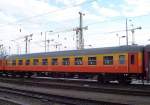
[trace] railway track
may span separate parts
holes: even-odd
[[[34,97],[24,92],[24,93],[20,91],[19,91],[16,89],[9,88],[5,87],[0,87],[0,105],[54,105],[49,103],[57,103],[55,102],[50,101],[52,102],[50,102],[47,100],[41,99],[43,98]]]
[[[6,92],[8,95],[9,93],[14,94],[21,95],[29,97],[34,98],[45,101],[48,103],[48,102],[52,103],[52,102],[58,103],[58,105],[129,105],[127,104],[115,103],[111,102],[95,101],[97,100],[85,99],[75,98],[64,96],[59,95],[55,95],[43,93],[26,90],[20,89],[16,89],[5,87],[0,87],[0,92]],[[15,105],[24,105],[22,104],[12,104]],[[52,105],[54,104],[50,104]]]
[[[1,98],[0,96],[0,105],[22,105],[20,104],[15,102],[11,100],[5,99],[7,98]]]
[[[0,86],[1,86],[0,90],[5,88],[5,91],[9,92],[11,91],[21,94],[28,95],[26,96],[37,98],[41,100],[46,100],[51,102],[52,100],[56,102],[58,102],[62,104],[68,105],[150,105],[150,93],[148,90],[148,86],[146,92],[145,90],[143,91],[139,89],[134,90],[134,91],[128,88],[129,89],[125,89],[124,87],[124,90],[120,88],[121,86],[119,88],[115,88],[118,86],[116,85],[112,88],[111,86],[111,88],[107,86],[100,86],[96,87],[96,84],[95,86],[91,86],[91,84],[94,84],[93,82],[90,84],[87,84],[88,82],[85,84],[75,82],[75,83],[76,84],[67,82],[68,81],[62,82],[62,79],[59,83],[58,81],[60,80],[54,80],[54,81],[47,79],[25,79],[7,78],[0,78]],[[105,94],[105,93],[109,93],[109,94]],[[124,98],[128,98],[127,100]],[[110,92],[111,94],[109,97]],[[113,95],[116,94],[118,95]]]
[[[99,92],[108,93],[118,94],[133,95],[146,96],[150,96],[150,86],[148,85],[138,85],[140,84],[132,85],[134,84],[130,85],[126,85],[110,84],[98,85],[97,83],[89,81],[84,81],[86,82],[82,81],[82,82],[78,81],[74,81],[70,80],[72,81],[55,79],[39,79],[35,78],[29,79],[24,79],[8,78],[0,78],[0,81],[3,82],[19,84],[23,84],[21,83],[28,85],[44,87],[56,88],[67,89],[71,89],[85,91]]]

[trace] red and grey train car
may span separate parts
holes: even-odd
[[[41,74],[50,76],[55,77],[73,77],[78,75],[81,78],[97,77],[98,80],[102,82],[113,80],[117,80],[121,82],[130,82],[132,78],[145,79],[149,79],[150,77],[150,46],[148,45],[146,46],[126,46],[114,47],[98,48],[79,50],[59,51],[55,52],[39,53],[28,54],[16,55],[12,55],[5,57],[1,58],[0,63],[0,68],[1,74],[10,75],[30,76],[35,75],[41,75]]]

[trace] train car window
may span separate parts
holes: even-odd
[[[68,58],[63,58],[63,60],[62,64],[65,65],[69,65],[70,63],[70,59]]]
[[[42,65],[48,65],[48,59],[42,59]]]
[[[88,65],[96,65],[96,57],[88,57]]]
[[[52,58],[51,62],[52,60],[51,64],[54,65],[58,65],[58,59],[56,58]]]
[[[113,65],[113,56],[104,56],[103,59],[103,64],[106,65]]]
[[[12,65],[15,66],[16,64],[16,60],[12,60]]]
[[[131,64],[134,64],[135,62],[135,56],[133,55],[131,55]]]
[[[6,62],[9,67],[11,65],[11,61],[10,60],[6,60],[8,61]]]
[[[119,55],[119,64],[125,64],[125,55]]]
[[[83,64],[82,57],[76,57],[75,60],[75,65],[82,65]]]
[[[30,61],[31,60],[27,59],[25,64],[28,65],[30,65]]]
[[[8,60],[8,65],[11,66],[12,65],[12,61],[10,60]]]
[[[39,59],[33,59],[33,65],[38,65],[39,63]]]
[[[18,60],[18,65],[23,65],[23,60]]]

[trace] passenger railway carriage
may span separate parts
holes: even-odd
[[[150,46],[121,46],[119,47],[95,48],[93,49],[76,50],[64,51],[53,52],[41,53],[26,54],[18,55],[13,55],[1,58],[0,63],[0,70],[2,75],[10,75],[17,76],[15,75],[26,76],[39,75],[55,77],[69,77],[73,78],[73,77],[77,76],[80,78],[96,78],[101,82],[107,82],[111,80],[117,80],[120,82],[130,82],[132,78],[145,78],[149,79],[150,63],[149,58],[150,60]]]

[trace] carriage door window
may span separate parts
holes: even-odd
[[[134,64],[135,62],[135,56],[133,55],[131,55],[131,64]]]

